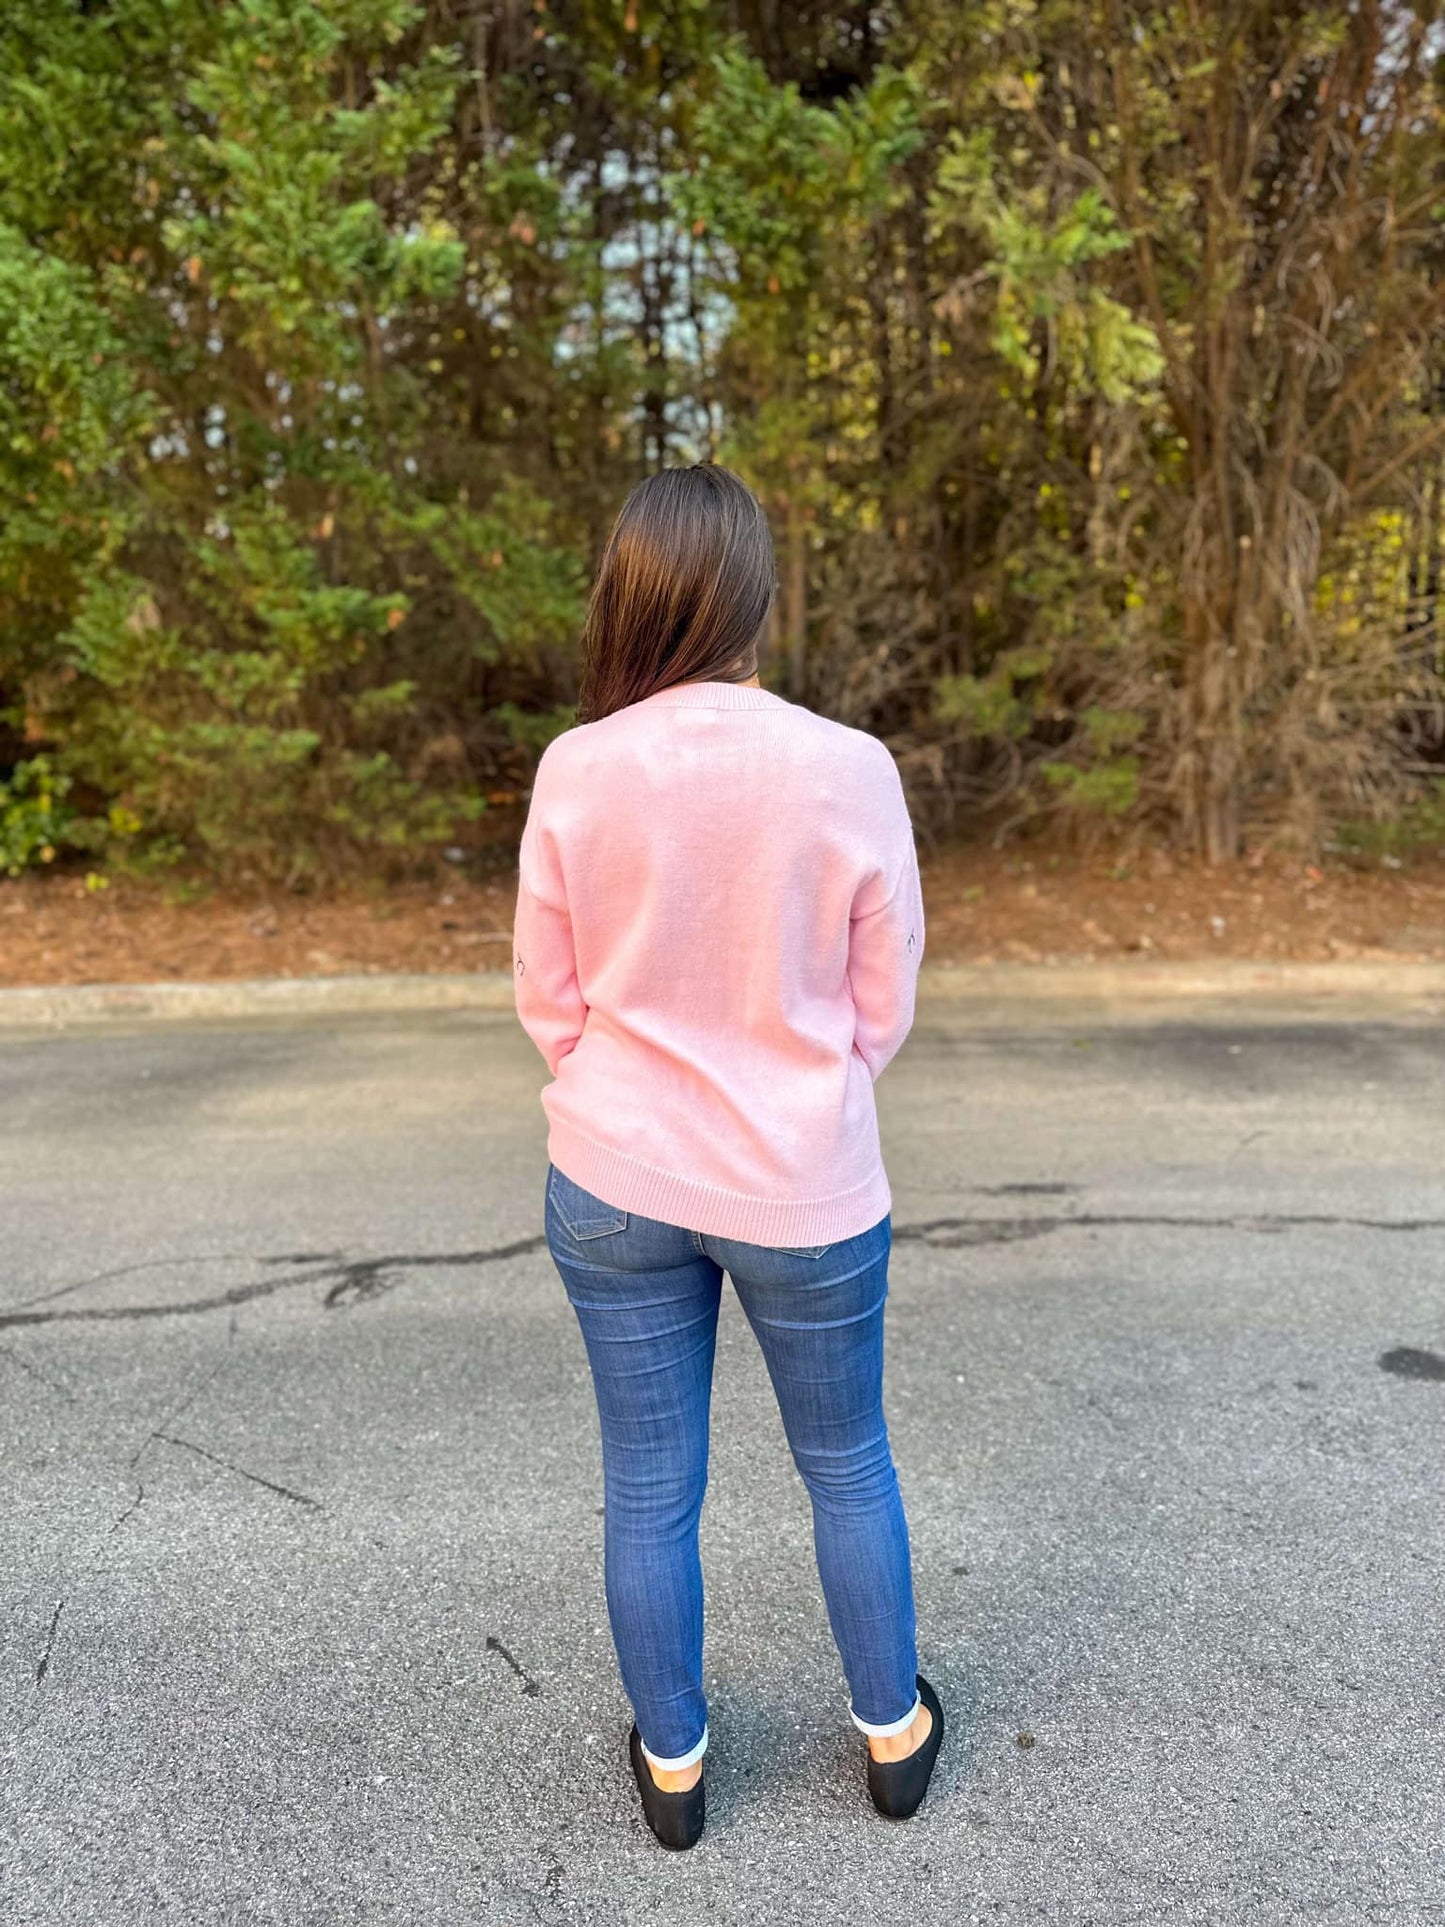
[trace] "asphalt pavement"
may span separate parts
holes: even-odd
[[[0,1034],[0,1909],[4,1927],[241,1923],[950,1923],[1404,1923],[1445,1921],[1445,1024],[1231,1007],[1127,1014],[930,1002],[877,1091],[894,1198],[887,1407],[914,1546],[921,1657],[951,1720],[926,1806],[903,1826],[874,1815],[813,1565],[808,1511],[750,1332],[725,1293],[703,1534],[710,1722],[708,1833],[692,1854],[666,1855],[645,1829],[624,1755],[629,1716],[606,1629],[596,1422],[582,1344],[542,1238],[545,1067],[506,1010]]]

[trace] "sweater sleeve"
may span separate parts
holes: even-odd
[[[885,777],[887,801],[885,849],[855,894],[850,923],[848,976],[855,1009],[855,1043],[875,1082],[909,1034],[914,1018],[917,974],[924,950],[924,910],[913,829],[897,765],[888,753],[889,777]]]
[[[520,1022],[538,1048],[554,1078],[563,1058],[574,1048],[582,1033],[588,1011],[579,986],[571,920],[553,834],[547,820],[546,802],[549,786],[539,765],[519,851],[518,891],[513,936],[515,1006]]]

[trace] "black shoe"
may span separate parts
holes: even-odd
[[[703,1832],[705,1813],[704,1779],[701,1775],[693,1787],[683,1792],[665,1792],[656,1785],[642,1748],[638,1729],[634,1723],[629,1734],[629,1752],[633,1769],[641,1794],[644,1813],[650,1827],[661,1844],[669,1849],[680,1850],[693,1847]]]
[[[943,1709],[932,1686],[920,1673],[915,1683],[922,1702],[932,1714],[932,1725],[924,1742],[911,1754],[896,1762],[879,1762],[867,1753],[867,1776],[869,1790],[877,1810],[886,1817],[900,1819],[911,1816],[921,1803],[927,1790],[944,1732]]]

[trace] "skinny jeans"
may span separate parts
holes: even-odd
[[[605,1508],[604,1579],[610,1626],[621,1677],[647,1758],[659,1768],[680,1768],[701,1757],[707,1747],[707,1703],[703,1683],[703,1586],[697,1533],[708,1474],[710,1397],[723,1274],[727,1272],[764,1357],[794,1462],[810,1496],[817,1568],[847,1687],[849,1717],[865,1735],[890,1735],[909,1727],[918,1709],[915,1615],[908,1530],[882,1406],[884,1313],[891,1246],[891,1215],[856,1235],[822,1246],[783,1249],[699,1233],[608,1205],[548,1163],[545,1204],[546,1238],[585,1342],[600,1423]]]

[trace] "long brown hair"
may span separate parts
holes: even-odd
[[[757,645],[776,592],[776,568],[770,532],[762,506],[740,478],[724,467],[706,463],[656,472],[632,488],[610,533],[592,590],[582,641],[578,723],[596,720],[675,683],[697,680],[746,681],[757,669]]]

